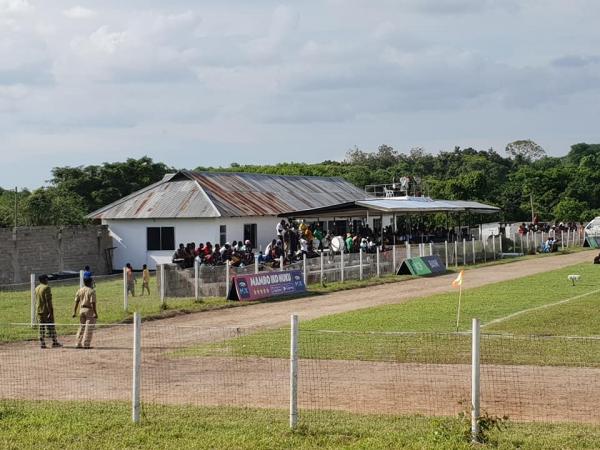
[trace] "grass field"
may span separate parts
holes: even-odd
[[[595,313],[600,305],[600,270],[597,266],[583,264],[559,270],[468,290],[468,271],[465,275],[460,330],[469,331],[471,317],[479,317],[484,325],[484,332],[501,336],[484,336],[482,343],[482,360],[488,363],[584,366],[600,367],[600,340],[583,338],[591,336],[600,336],[600,324]],[[467,363],[470,355],[470,335],[454,333],[458,293],[452,292],[402,303],[332,315],[301,323],[300,332],[300,357],[308,358],[382,360],[413,362]],[[248,335],[221,343],[182,350],[176,355],[187,356],[195,354],[211,355],[227,353],[243,356],[287,357],[289,342],[289,329],[281,329]],[[565,303],[531,311],[494,324],[488,328],[484,324],[520,312],[566,300],[573,299]],[[582,279],[575,287],[567,280],[567,275],[572,273],[582,274]],[[403,335],[397,332],[415,332]],[[529,335],[540,335],[536,337],[522,337]],[[561,336],[582,337],[577,339]]]
[[[203,449],[226,448],[238,449],[321,448],[376,449],[388,448],[421,449],[473,449],[466,437],[469,425],[459,418],[426,418],[419,416],[402,417],[347,414],[340,412],[322,412],[308,416],[307,423],[295,431],[289,430],[286,411],[231,408],[156,406],[145,406],[141,425],[135,425],[128,421],[130,405],[123,403],[81,403],[15,402],[0,402],[0,449],[84,449],[145,448],[178,449],[194,448]],[[600,449],[600,428],[589,425],[565,424],[532,424],[506,422],[501,431],[494,430],[487,435],[488,443],[478,448],[518,449]]]

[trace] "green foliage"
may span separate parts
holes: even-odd
[[[85,223],[86,210],[83,199],[78,195],[68,190],[51,187],[37,189],[31,195],[26,198],[23,205],[26,217],[28,218],[28,225],[36,226],[53,225],[75,225]]]
[[[565,197],[553,208],[554,215],[558,220],[571,221],[579,221],[586,208],[586,203],[569,197]]]

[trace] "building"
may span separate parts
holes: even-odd
[[[200,242],[223,243],[242,239],[251,241],[256,248],[263,248],[274,238],[278,215],[292,211],[315,209],[352,201],[364,199],[366,193],[341,178],[271,175],[247,173],[221,173],[181,171],[167,176],[158,182],[91,213],[88,217],[108,226],[114,242],[113,268],[119,270],[129,261],[136,269],[147,263],[150,269],[161,263],[170,262],[178,243]]]

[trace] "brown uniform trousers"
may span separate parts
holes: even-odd
[[[96,303],[96,295],[94,289],[87,287],[83,287],[78,291],[76,295],[80,302],[79,313],[79,319],[80,325],[76,337],[77,347],[90,347],[96,322],[92,305]]]

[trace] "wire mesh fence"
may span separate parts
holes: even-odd
[[[334,410],[365,414],[450,416],[469,411],[471,403],[472,337],[470,333],[393,333],[303,329],[301,325],[298,337],[297,405],[301,424],[319,420]],[[166,323],[144,323],[141,328],[141,389],[142,421],[145,406],[159,404],[267,408],[279,410],[285,416],[290,403],[290,328],[268,329],[261,325],[213,328]],[[516,421],[600,423],[600,338],[517,336],[483,334],[481,338],[481,412],[495,416],[506,416]],[[1,325],[5,333],[19,332],[22,341],[0,345],[0,400],[25,400],[132,401],[133,325],[96,325],[91,350],[77,349],[77,328],[71,324],[58,324],[57,329],[61,348],[40,348],[38,328],[24,325]]]

